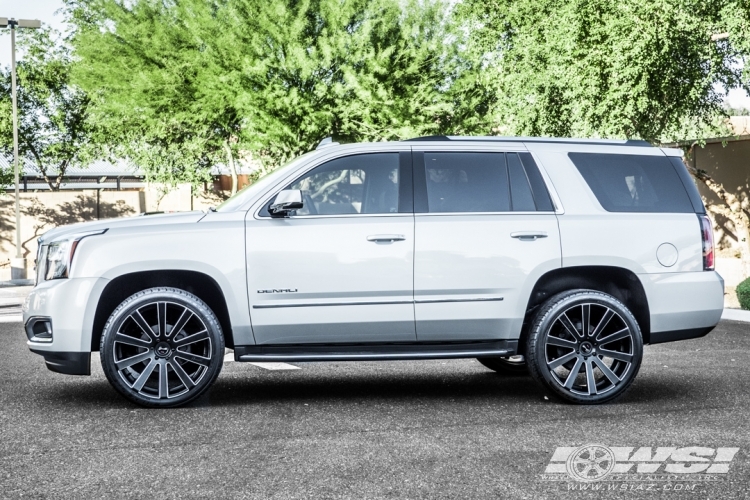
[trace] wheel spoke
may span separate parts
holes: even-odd
[[[608,378],[610,382],[614,385],[618,384],[620,381],[619,377],[598,357],[592,358],[594,362],[603,374]]]
[[[573,338],[583,338],[583,336],[577,329],[573,324],[568,317],[566,313],[563,313],[558,319],[564,327]]]
[[[585,363],[588,394],[591,395],[597,394],[596,383],[593,372],[592,362],[590,360],[586,360]]]
[[[159,398],[169,398],[168,381],[168,376],[167,365],[166,360],[162,359],[163,360],[159,360]]]
[[[597,325],[591,335],[595,340],[607,326],[614,315],[614,311],[608,308],[602,318]]]
[[[166,316],[167,302],[157,302],[158,331],[159,336],[166,339]]]
[[[186,352],[177,350],[175,351],[173,356],[176,358],[178,357],[198,364],[204,366],[208,366],[210,362],[210,358],[201,356]]]
[[[179,363],[175,360],[171,361],[170,360],[170,364],[175,373],[188,390],[195,386],[195,384],[188,374],[185,371]]]
[[[548,345],[566,348],[575,349],[577,346],[577,342],[564,339],[550,335],[548,335],[546,343]]]
[[[579,355],[574,351],[566,354],[548,363],[550,370],[553,370],[577,357]]]
[[[149,349],[149,351],[130,357],[115,363],[118,371],[123,369],[144,361],[153,358],[153,354]]]
[[[600,345],[604,345],[615,341],[630,337],[630,329],[627,327],[623,329],[609,335],[598,341]]]
[[[570,372],[563,386],[570,390],[575,382],[576,378],[580,371],[581,367],[583,364],[583,359],[579,356],[577,359],[575,364],[573,368]]]
[[[622,361],[629,363],[632,363],[633,355],[616,351],[613,351],[600,348],[597,352],[603,356]]]
[[[186,308],[185,308],[182,313],[178,320],[173,327],[170,333],[170,337],[174,338],[179,334],[187,323],[192,317],[193,313]]]
[[[194,343],[200,341],[204,340],[209,339],[209,335],[207,330],[203,330],[201,331],[173,342],[175,347],[179,347]]]
[[[133,385],[132,388],[137,391],[140,392],[157,365],[158,361],[152,358],[149,364],[143,371]]]
[[[136,338],[131,336],[120,333],[117,333],[114,341],[116,342],[134,346],[147,348],[152,346],[153,342],[150,340],[145,340],[140,338]]]
[[[158,340],[158,335],[154,332],[148,323],[147,323],[138,310],[135,310],[130,316],[134,321],[141,329],[143,333],[150,337],[154,342]]]
[[[591,310],[590,304],[582,304],[582,335],[584,338],[590,335],[590,308]]]

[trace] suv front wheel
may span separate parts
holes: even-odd
[[[641,332],[637,322],[626,306],[610,295],[592,290],[572,290],[553,296],[540,308],[532,324],[527,347],[527,360],[531,376],[551,390],[553,394],[569,402],[581,404],[597,404],[610,401],[624,393],[632,383],[640,367],[643,348]]]
[[[217,377],[223,365],[224,339],[218,320],[210,308],[196,296],[180,289],[161,287],[144,290],[133,295],[117,306],[105,325],[100,345],[100,353],[103,370],[109,381],[121,394],[139,405],[150,407],[172,407],[182,405],[197,398],[207,390]]]

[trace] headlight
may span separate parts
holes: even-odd
[[[46,257],[46,270],[44,278],[46,280],[62,278],[67,278],[70,258],[70,251],[69,253],[70,243],[69,239],[49,244]]]
[[[43,245],[39,251],[37,263],[37,281],[65,278],[69,276],[70,269],[76,249],[80,241],[85,237],[104,233],[108,230],[106,229],[78,233],[59,240],[52,241]]]

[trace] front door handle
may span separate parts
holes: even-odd
[[[548,236],[546,232],[542,231],[522,231],[518,232],[514,232],[509,235],[513,238],[516,238],[522,241],[534,241],[540,238],[545,238]]]
[[[383,234],[379,235],[373,235],[367,236],[367,241],[376,242],[387,242],[402,241],[406,239],[404,235],[394,234]]]

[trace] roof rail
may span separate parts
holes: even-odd
[[[445,141],[467,142],[472,141],[503,142],[527,142],[550,143],[577,144],[607,144],[624,146],[645,147],[654,147],[650,143],[644,140],[622,139],[590,139],[568,138],[534,137],[514,137],[492,136],[452,136],[437,135],[433,136],[427,136],[408,139],[402,142],[422,141],[420,142]]]

